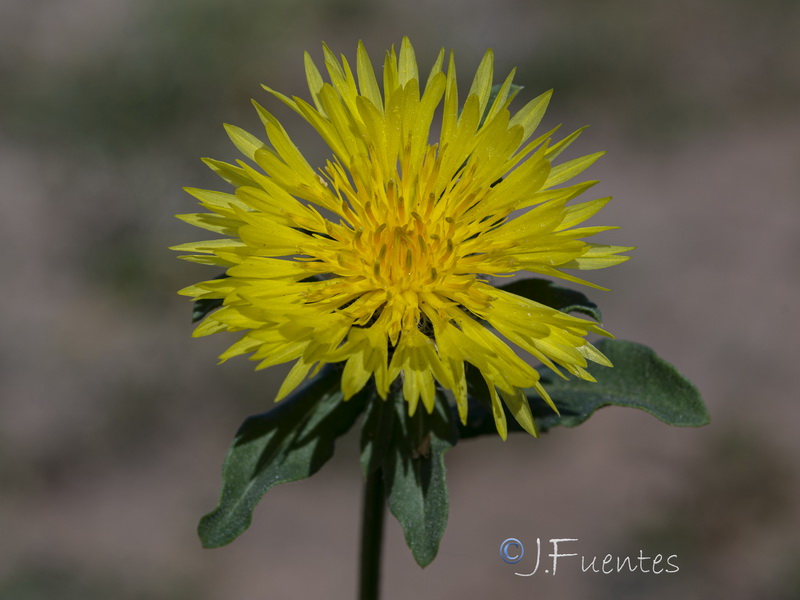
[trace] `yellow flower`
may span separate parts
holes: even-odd
[[[296,360],[277,395],[280,400],[324,364],[344,362],[340,385],[347,400],[373,379],[379,395],[385,399],[398,376],[411,415],[420,401],[432,412],[437,384],[453,393],[462,421],[467,416],[466,362],[477,367],[487,384],[499,433],[505,438],[507,428],[500,397],[523,427],[535,435],[535,426],[523,389],[533,387],[552,406],[536,370],[508,345],[513,343],[561,375],[559,368],[588,381],[587,360],[610,366],[610,362],[585,339],[589,332],[609,335],[595,324],[492,286],[486,277],[530,272],[587,284],[562,269],[597,269],[624,262],[626,247],[587,243],[580,239],[612,227],[575,227],[604,207],[609,198],[567,205],[596,181],[555,188],[590,166],[602,152],[552,166],[552,161],[578,136],[580,130],[553,144],[550,131],[531,139],[549,101],[550,92],[537,96],[512,116],[508,107],[518,88],[512,85],[513,71],[493,96],[493,52],[485,53],[463,105],[459,105],[453,53],[444,71],[444,49],[422,85],[412,44],[404,38],[398,55],[393,48],[386,54],[381,87],[364,46],[359,43],[355,70],[323,45],[328,84],[307,53],[305,67],[313,104],[264,88],[289,106],[317,131],[333,154],[319,171],[311,167],[274,116],[254,101],[270,146],[235,126],[225,126],[232,140],[247,159],[236,166],[208,159],[204,162],[235,188],[235,194],[187,188],[208,212],[178,216],[189,223],[229,237],[176,246],[188,260],[227,268],[228,277],[198,283],[179,292],[195,299],[224,299],[224,305],[199,324],[195,337],[226,330],[246,333],[221,356],[222,360],[250,352],[261,368]],[[438,141],[430,142],[432,127],[438,130]]]

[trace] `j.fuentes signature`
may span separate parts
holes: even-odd
[[[648,556],[641,549],[637,557],[623,556],[615,556],[607,553],[604,557],[580,555],[576,552],[564,552],[564,546],[569,543],[579,542],[578,538],[553,538],[548,541],[552,546],[552,552],[546,554],[551,560],[544,570],[545,574],[556,575],[560,560],[569,559],[580,556],[581,571],[606,574],[628,572],[636,572],[658,574],[673,574],[678,572],[677,555],[673,554],[666,556],[659,554]],[[508,538],[500,544],[500,555],[503,561],[509,564],[518,564],[526,554],[525,547],[518,538]],[[541,539],[537,537],[534,566],[530,572],[521,573],[515,572],[517,576],[529,577],[537,573],[542,565],[542,558]],[[528,558],[533,560],[532,555]]]

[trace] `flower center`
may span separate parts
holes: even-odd
[[[370,223],[355,231],[352,242],[353,251],[360,258],[363,275],[373,288],[399,293],[405,290],[422,291],[431,289],[451,270],[457,260],[453,238],[456,229],[454,220],[448,217],[444,225],[426,222],[418,212],[412,210],[406,223],[397,223],[396,219],[385,220],[374,226]],[[397,203],[401,206],[405,203],[401,197]]]
[[[391,342],[395,344],[401,331],[418,327],[424,310],[443,310],[446,305],[458,305],[473,311],[487,308],[491,298],[476,289],[476,260],[486,253],[477,249],[473,240],[490,222],[469,211],[486,193],[488,188],[474,177],[474,165],[461,169],[457,178],[440,176],[440,163],[436,145],[427,148],[424,159],[412,169],[406,153],[391,167],[380,161],[348,165],[347,170],[340,163],[328,163],[326,173],[332,185],[331,189],[340,199],[340,223],[329,228],[330,241],[311,254],[321,261],[316,268],[335,276],[323,286],[305,296],[307,302],[322,303],[352,318],[355,325],[365,325],[377,317],[384,321]]]

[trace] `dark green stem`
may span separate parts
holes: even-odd
[[[361,547],[360,552],[359,600],[378,600],[380,587],[380,575],[383,533],[386,506],[383,475],[381,469],[377,469],[367,476],[364,489],[362,516]]]

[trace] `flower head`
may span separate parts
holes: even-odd
[[[549,91],[533,99],[512,116],[508,108],[518,88],[512,85],[513,71],[493,93],[493,53],[485,53],[463,105],[459,104],[453,55],[446,62],[443,49],[426,79],[420,77],[412,45],[404,38],[398,55],[393,49],[386,53],[381,87],[363,44],[359,44],[355,69],[324,47],[327,83],[307,53],[304,61],[312,103],[265,88],[313,126],[333,152],[326,165],[317,171],[306,160],[275,117],[255,102],[270,146],[237,127],[225,126],[232,140],[249,161],[235,166],[208,159],[207,164],[236,189],[234,194],[187,188],[209,212],[180,216],[184,221],[228,237],[178,246],[188,260],[225,267],[228,277],[198,283],[180,292],[196,299],[225,299],[222,307],[208,316],[195,331],[196,337],[224,330],[246,332],[220,358],[250,353],[260,368],[295,361],[277,396],[281,399],[323,364],[345,362],[340,382],[346,400],[372,380],[384,399],[398,376],[411,414],[421,400],[427,411],[433,410],[437,384],[453,393],[462,421],[467,413],[466,362],[480,370],[491,396],[498,429],[505,438],[506,424],[500,397],[526,431],[536,432],[524,389],[533,387],[552,405],[535,369],[512,350],[510,342],[557,372],[588,379],[587,360],[611,366],[607,359],[585,339],[590,332],[608,335],[594,322],[569,315],[490,285],[488,277],[530,272],[587,284],[563,269],[598,269],[627,260],[618,254],[631,248],[588,243],[581,239],[611,227],[577,227],[607,204],[608,198],[567,204],[596,182],[556,187],[579,174],[603,154],[597,153],[553,166],[554,159],[580,134],[579,130],[554,144],[551,130],[532,139],[550,98]]]

